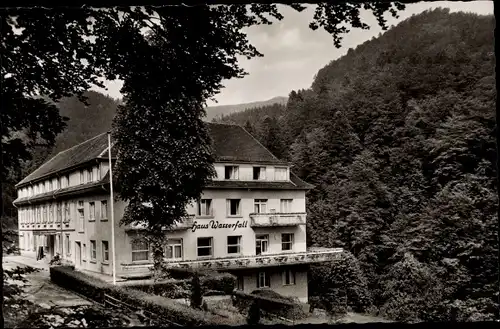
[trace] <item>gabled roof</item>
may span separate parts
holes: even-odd
[[[278,159],[247,131],[242,127],[237,125],[216,123],[207,123],[209,133],[212,139],[215,152],[216,160],[220,162],[229,162],[233,161],[238,162],[260,163],[279,164],[286,164],[286,162]]]
[[[280,160],[276,157],[243,128],[237,125],[213,123],[206,123],[210,135],[212,139],[216,161],[221,162],[240,162],[257,163],[280,164],[287,165],[285,161]],[[100,158],[108,159],[107,148],[108,144],[107,133],[103,133],[73,147],[59,153],[35,170],[16,185],[16,187],[34,181],[88,162]],[[116,156],[114,150],[116,149],[112,147],[112,157]]]
[[[48,176],[55,173],[93,160],[99,157],[103,151],[107,150],[108,141],[107,137],[107,133],[103,133],[59,153],[43,164],[17,184],[16,186],[21,185],[40,178]],[[105,154],[105,155],[107,159],[107,154]]]

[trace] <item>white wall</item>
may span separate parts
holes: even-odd
[[[264,181],[275,181],[275,168],[278,167],[283,168],[287,168],[287,166],[262,165],[242,164],[219,163],[215,163],[214,167],[217,173],[217,177],[213,180],[225,180],[225,166],[235,165],[239,167],[239,180],[244,181],[254,181],[253,176],[253,167],[259,166],[260,167],[266,167],[266,176]],[[287,177],[289,180],[289,169],[288,171]]]

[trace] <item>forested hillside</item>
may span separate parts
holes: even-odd
[[[328,64],[318,72],[310,89],[291,92],[286,107],[257,109],[228,116],[223,119],[244,125],[269,148],[285,146],[279,156],[289,159],[300,177],[316,186],[308,195],[308,242],[312,245],[345,248],[349,253],[333,267],[315,267],[311,276],[310,293],[317,295],[319,302],[333,308],[344,302],[355,310],[371,310],[395,320],[410,321],[452,320],[469,321],[492,318],[498,310],[497,174],[496,157],[494,17],[462,13],[449,14],[449,10],[440,9],[413,16],[379,37],[350,50],[347,55]]]
[[[219,120],[223,118],[224,116],[233,114],[234,113],[239,113],[246,110],[251,108],[264,106],[276,104],[284,105],[287,101],[287,97],[275,97],[268,100],[249,103],[236,104],[228,105],[210,106],[205,108],[207,114],[206,119],[208,121]]]

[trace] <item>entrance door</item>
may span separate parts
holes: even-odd
[[[82,266],[81,249],[81,243],[79,242],[75,242],[75,248],[76,266],[80,267]]]

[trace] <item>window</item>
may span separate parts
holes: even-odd
[[[292,199],[281,199],[280,204],[281,210],[280,208],[281,213],[291,213],[292,211],[291,207],[292,203]]]
[[[265,180],[266,178],[266,167],[253,167],[253,179],[256,180]]]
[[[69,175],[66,175],[65,178],[65,187],[69,187],[70,184]]]
[[[96,248],[96,241],[94,240],[90,240],[90,244],[91,260],[96,260],[97,249]]]
[[[48,185],[48,190],[51,191],[53,190],[53,185],[52,180],[49,180]]]
[[[44,183],[40,183],[40,193],[43,193],[41,194],[45,193],[45,184]]]
[[[82,246],[82,257],[81,257],[83,261],[85,261],[87,257],[86,249],[86,245],[85,242]]]
[[[89,213],[90,211],[89,220],[91,221],[95,221],[95,203],[93,202],[89,202]]]
[[[244,277],[240,275],[238,276],[237,277],[237,290],[243,291],[244,289]]]
[[[255,199],[254,202],[254,212],[257,213],[266,213],[267,205],[267,199]]]
[[[293,246],[293,243],[294,235],[290,233],[283,233],[282,236],[282,250],[292,250]]]
[[[197,239],[197,255],[198,257],[202,257],[213,256],[213,251],[212,253],[213,245],[213,238],[211,237],[203,237]]]
[[[240,214],[240,199],[227,199],[227,215],[230,216],[239,216]]]
[[[227,253],[230,254],[239,254],[241,251],[241,246],[240,248],[241,242],[241,236],[228,236],[227,239]]]
[[[270,277],[268,272],[264,271],[263,272],[259,272],[257,275],[257,288],[269,288],[270,286]]]
[[[80,184],[84,184],[85,183],[84,180],[84,171],[82,170],[80,170]]]
[[[65,215],[64,220],[65,222],[69,222],[70,220],[70,207],[68,202],[65,202],[64,205]]]
[[[55,181],[55,187],[54,185],[55,190],[62,188],[60,186],[60,178],[56,178]]]
[[[95,174],[94,175],[96,181],[99,181],[101,179],[100,174],[99,166],[95,166],[93,170],[94,170]]]
[[[70,236],[68,233],[66,236],[66,254],[69,255],[71,254],[70,245]]]
[[[276,167],[275,170],[275,180],[279,181],[283,181],[287,180],[287,168],[282,168]]]
[[[107,207],[107,202],[108,201],[104,200],[102,201],[101,202],[101,220],[107,219],[107,214],[108,210]]]
[[[182,259],[182,239],[168,239],[167,243],[166,254],[167,259],[172,259],[170,260],[177,259]]]
[[[225,166],[225,179],[228,179],[235,180],[239,179],[239,167],[237,166]]]
[[[42,222],[45,223],[47,222],[47,208],[46,206],[42,206]]]
[[[102,261],[105,262],[109,262],[109,245],[108,241],[102,241]]]
[[[134,239],[132,242],[132,261],[145,261],[149,260],[149,246],[147,240],[143,238],[141,239]]]
[[[49,222],[52,223],[54,222],[54,206],[55,205],[51,204],[49,206]]]
[[[62,205],[61,203],[57,203],[57,219],[58,223],[62,222]]]
[[[256,255],[259,255],[268,251],[269,237],[269,235],[265,234],[259,234],[261,235],[256,235]]]
[[[87,182],[93,182],[93,173],[92,169],[89,169],[87,172]]]
[[[82,209],[78,209],[78,228],[79,232],[84,232],[84,210]]]
[[[287,269],[282,272],[282,277],[283,285],[295,285],[295,271],[288,269]]]
[[[212,204],[212,200],[210,199],[202,199],[198,201],[198,216],[213,216]]]

